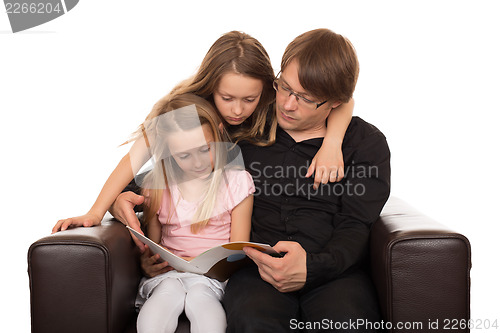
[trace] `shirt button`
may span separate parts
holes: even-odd
[[[287,239],[289,240],[293,240],[293,237],[292,236],[288,236]]]

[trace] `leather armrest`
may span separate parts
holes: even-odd
[[[30,280],[32,332],[123,332],[135,327],[135,312],[134,303],[141,274],[138,262],[139,252],[123,224],[108,219],[99,226],[88,228],[74,228],[45,237],[32,244],[28,252],[28,271]]]
[[[448,320],[468,320],[470,316],[470,285],[471,251],[468,239],[416,211],[403,201],[392,197],[385,206],[379,219],[372,227],[370,243],[372,276],[377,290],[384,319],[393,325],[392,332],[436,332],[436,327],[428,327],[436,323],[441,331]],[[420,328],[401,329],[395,326],[399,323],[409,325],[414,322],[423,324]],[[469,330],[464,329],[457,331],[464,332]]]

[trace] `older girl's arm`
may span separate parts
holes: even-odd
[[[327,131],[322,146],[313,159],[306,175],[308,177],[315,173],[314,180],[314,188],[316,189],[320,183],[327,184],[325,183],[340,181],[344,176],[344,167],[342,151],[342,144],[345,133],[350,123],[352,117],[354,105],[354,101],[352,98],[349,102],[340,105],[332,110],[327,120]]]

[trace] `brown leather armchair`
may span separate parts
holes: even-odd
[[[88,333],[135,332],[136,313],[134,307],[135,296],[141,273],[138,264],[138,252],[127,231],[121,223],[107,220],[101,226],[90,228],[75,228],[40,239],[31,246],[28,253],[28,268],[31,296],[31,321],[33,333],[82,332]],[[392,332],[436,332],[436,324],[441,331],[447,323],[451,329],[454,321],[467,321],[470,317],[470,280],[471,256],[470,245],[466,237],[451,230],[416,211],[400,199],[391,198],[385,207],[378,221],[373,225],[370,239],[372,276],[378,293],[385,328]],[[177,332],[189,332],[189,325],[185,317],[180,320]],[[470,330],[459,328],[453,332],[465,332]]]

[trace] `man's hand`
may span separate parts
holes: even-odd
[[[174,269],[165,261],[159,262],[160,257],[159,254],[153,254],[147,245],[145,245],[144,250],[141,255],[140,262],[141,260],[141,267],[143,271],[144,275],[150,278],[164,273]]]
[[[257,265],[262,279],[275,287],[279,292],[290,292],[300,290],[305,284],[307,275],[306,258],[306,252],[299,243],[294,242],[280,241],[273,248],[279,253],[287,252],[282,258],[275,258],[250,247],[245,247],[244,251]]]
[[[113,216],[125,225],[128,226],[142,234],[140,223],[134,210],[134,207],[143,203],[144,201],[144,197],[129,191],[130,192],[124,192],[120,194],[110,208],[109,211]],[[144,250],[144,244],[138,240],[135,236],[132,235],[133,240],[143,253]]]
[[[138,195],[133,192],[129,191],[120,193],[110,208],[109,211],[114,217],[124,224],[129,226],[135,230],[140,229],[140,223],[134,210],[134,207],[143,203],[144,201],[144,196]]]

